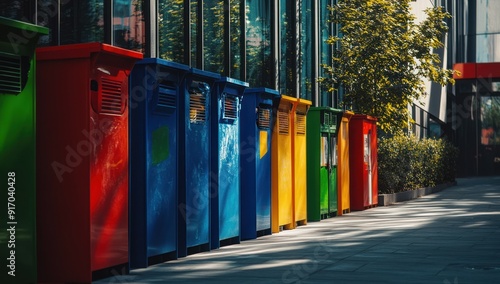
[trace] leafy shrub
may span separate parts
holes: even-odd
[[[420,140],[413,136],[398,135],[390,138],[383,138],[379,139],[378,148],[378,169],[379,193],[391,193],[417,189],[424,187],[434,186],[455,180],[456,163],[458,155],[458,149],[446,140],[440,139],[424,139]]]

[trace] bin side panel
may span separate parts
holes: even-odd
[[[377,129],[376,122],[372,120],[372,127],[371,125],[372,133],[371,139],[372,157],[371,155],[372,163],[372,192],[373,190],[372,197],[372,202],[370,202],[374,205],[378,205],[378,158],[377,153],[378,149],[377,142]]]
[[[242,126],[240,130],[240,156],[241,174],[240,179],[241,183],[240,187],[241,221],[241,235],[242,239],[253,239],[257,237],[257,228],[259,209],[259,201],[261,197],[259,193],[261,180],[258,177],[262,165],[258,159],[259,151],[259,141],[258,130],[256,126],[256,102],[254,94],[246,94],[241,106],[241,110],[240,125]]]
[[[128,263],[128,137],[128,108],[120,115],[108,115],[95,113],[90,105],[91,120],[89,132],[102,134],[101,141],[95,145],[91,155],[90,213],[91,221],[91,255],[93,271],[123,264]],[[127,75],[124,71],[120,71],[111,79],[121,83],[121,93],[128,101],[128,80]],[[102,75],[95,71],[94,80],[101,82]]]
[[[321,184],[320,186],[321,179],[320,175],[321,151],[320,120],[320,112],[314,110],[308,112],[307,119],[307,154],[307,216],[310,221],[320,221],[320,192]]]
[[[129,146],[130,160],[130,225],[129,231],[130,239],[129,245],[130,255],[130,267],[135,268],[148,267],[147,250],[147,195],[146,191],[147,185],[146,161],[147,157],[146,142],[146,100],[149,95],[143,83],[143,77],[145,79],[144,66],[140,65],[136,65],[131,74],[130,102],[129,117],[129,138],[130,142]]]
[[[88,90],[90,65],[88,59],[60,61],[37,61],[37,208],[37,245],[39,282],[61,283],[66,282],[91,282],[90,237],[90,213],[89,209],[90,197],[89,191],[90,181],[90,156],[101,134],[89,132],[89,111],[90,99]]]

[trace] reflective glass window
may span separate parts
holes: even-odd
[[[144,52],[144,44],[145,40],[144,35],[144,24],[142,1],[136,0],[113,0],[113,15],[112,24],[114,36],[113,39],[113,45],[128,49]]]
[[[330,0],[321,0],[319,25],[320,27],[320,40],[319,45],[320,63],[330,66],[332,65],[332,46],[326,43],[327,39],[332,35],[332,24],[328,22],[329,14],[328,5],[332,5]],[[333,106],[332,97],[332,92],[330,92],[325,88],[319,88],[320,100],[320,105],[327,106]],[[319,71],[320,78],[326,76],[324,69],[320,66]]]
[[[241,37],[242,33],[240,12],[241,6],[240,7],[241,0],[230,0],[230,47],[231,53],[230,60],[231,58],[230,67],[230,76],[237,79],[241,79]]]
[[[313,47],[312,43],[313,23],[314,23],[313,18],[312,1],[307,1],[303,0],[301,1],[300,24],[300,64],[300,97],[310,99],[312,98],[314,80],[313,75]]]
[[[204,24],[203,26],[204,30],[204,68],[205,70],[217,73],[223,73],[224,69],[224,16],[224,3],[220,0],[205,0],[203,8]]]
[[[485,62],[500,62],[500,34],[485,34],[481,35],[476,35],[476,62],[480,63]]]
[[[0,0],[0,16],[3,17],[22,21],[31,23],[35,23],[33,16],[31,16],[35,14],[34,9],[33,0]]]
[[[264,0],[246,0],[246,7],[247,14],[246,21],[246,67],[247,81],[251,87],[273,87],[272,76],[273,65],[271,54],[271,10],[270,1]]]
[[[90,0],[86,1],[70,0],[61,2],[60,13],[60,44],[68,44],[90,42],[104,42],[104,0]]]
[[[184,11],[183,0],[159,0],[158,17],[159,50],[159,57],[168,60],[176,62],[183,63],[184,47]]]
[[[296,3],[285,0],[280,0],[280,9],[279,13],[280,25],[280,50],[279,73],[279,90],[281,94],[288,95],[294,97],[295,95],[293,88],[293,72],[295,72],[293,64],[294,57],[293,50],[294,46],[293,42],[294,38],[293,19],[292,6]]]

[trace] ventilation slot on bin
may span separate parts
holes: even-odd
[[[189,91],[190,95],[189,102],[189,107],[190,123],[202,123],[206,121],[207,117],[207,110],[206,103],[207,95],[210,90],[208,84],[201,82],[194,81],[191,85]]]
[[[297,124],[296,131],[297,135],[305,135],[306,133],[306,115],[297,113],[296,117],[297,119]]]
[[[271,125],[271,120],[272,110],[268,108],[263,107],[259,107],[258,110],[258,117],[257,124],[259,128],[264,129],[270,129]]]
[[[238,97],[233,96],[229,96],[225,94],[222,95],[223,101],[222,100],[223,106],[222,110],[223,108],[222,118],[227,121],[231,121],[232,122],[236,120],[238,116],[238,101],[239,103]]]
[[[124,107],[122,97],[122,91],[121,82],[108,79],[102,78],[101,83],[102,81],[102,87],[101,98],[100,109],[99,113],[104,114],[110,114],[119,115],[123,113]]]
[[[159,88],[157,98],[156,105],[156,109],[158,112],[167,113],[173,113],[176,108],[176,91],[175,87],[161,85]]]
[[[22,78],[21,57],[19,56],[11,55],[0,53],[0,93],[5,94],[19,94],[22,90]]]
[[[289,116],[288,112],[280,110],[278,110],[278,126],[279,134],[284,135],[289,135],[289,124],[290,126],[289,120]]]

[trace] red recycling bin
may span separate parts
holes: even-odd
[[[376,118],[370,116],[357,114],[352,117],[349,123],[349,143],[350,183],[350,190],[351,210],[363,210],[368,208],[375,207],[378,203],[378,190],[377,137]]]
[[[39,282],[62,283],[87,283],[102,275],[125,274],[128,269],[128,122],[128,76],[136,60],[143,58],[142,54],[100,43],[79,44],[39,48],[36,52],[37,64],[37,222]]]

